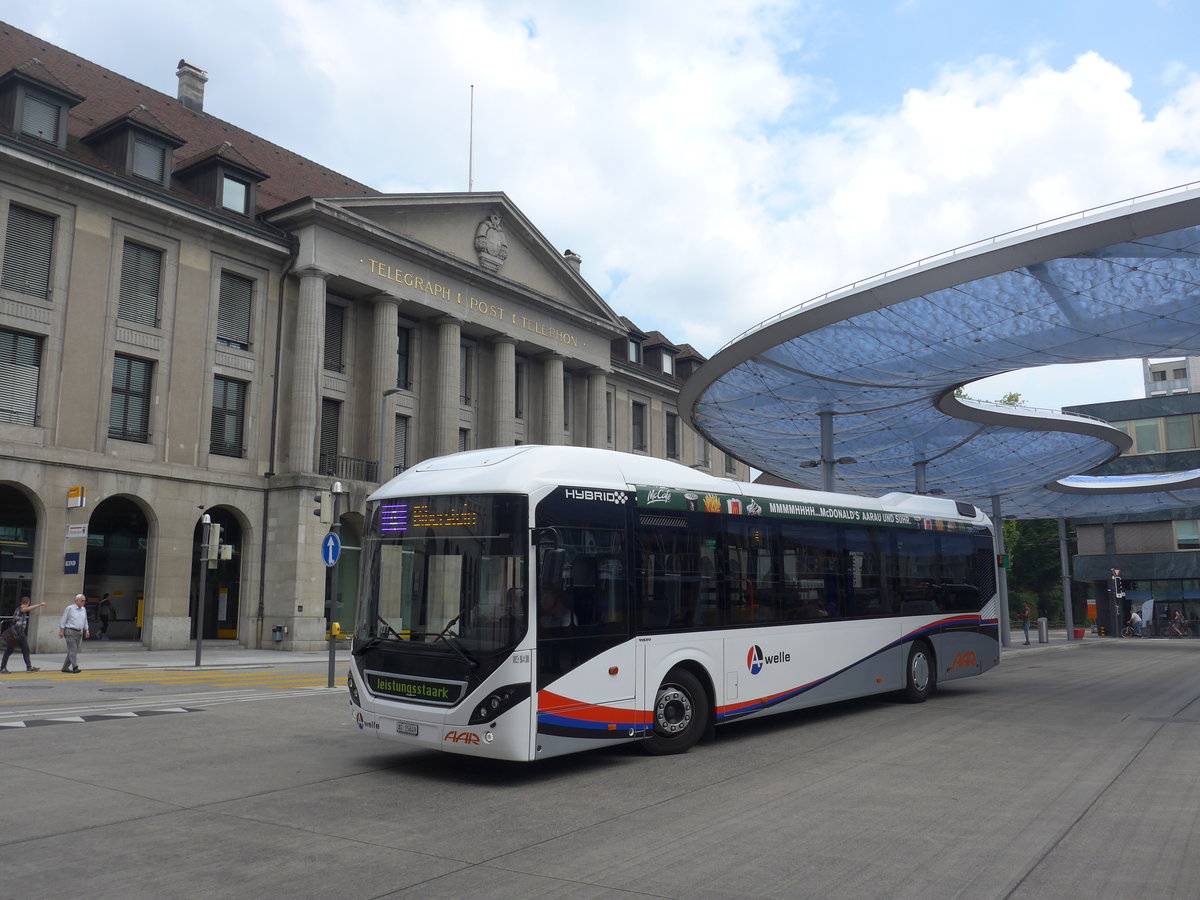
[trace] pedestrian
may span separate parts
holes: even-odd
[[[86,606],[86,596],[81,593],[76,595],[73,602],[65,608],[60,621],[59,636],[66,640],[67,655],[62,669],[63,673],[77,673],[82,672],[76,663],[81,642],[90,636]]]
[[[1020,617],[1024,635],[1024,645],[1030,645],[1030,629],[1031,611],[1027,602],[1023,602]]]
[[[99,640],[108,640],[107,631],[111,614],[112,606],[109,593],[105,592],[100,599],[97,606],[97,613],[100,626],[99,635]]]
[[[18,638],[27,672],[36,672],[40,669],[31,664],[30,653],[28,642],[29,614],[34,609],[46,606],[45,602],[33,605],[29,596],[20,597],[19,606],[15,613],[11,626]],[[15,647],[7,645],[0,661],[0,674],[10,674],[6,664]]]

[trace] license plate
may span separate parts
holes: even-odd
[[[396,724],[396,733],[413,736],[417,736],[419,732],[419,727],[417,723],[398,721]]]

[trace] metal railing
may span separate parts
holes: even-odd
[[[351,457],[323,451],[319,454],[318,467],[318,473],[325,476],[369,482],[377,482],[378,461]]]

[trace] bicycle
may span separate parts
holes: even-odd
[[[1192,633],[1190,626],[1186,623],[1178,623],[1174,621],[1167,622],[1160,630],[1163,636],[1168,638],[1181,637],[1190,637]]]
[[[1121,630],[1120,634],[1122,638],[1141,638],[1145,637],[1144,632],[1139,634],[1132,625],[1126,624]]]

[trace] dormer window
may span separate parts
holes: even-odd
[[[26,137],[40,141],[65,150],[67,134],[67,118],[70,108],[82,102],[84,98],[69,88],[36,59],[31,59],[0,76],[0,113],[4,118],[5,126]]]
[[[131,175],[163,187],[170,187],[172,152],[185,142],[172,132],[144,105],[139,105],[126,113],[99,126],[81,139],[107,162],[122,174]]]
[[[640,341],[630,337],[628,344],[628,357],[630,362],[636,363],[640,363],[642,358]]]
[[[675,373],[675,359],[673,355],[664,351],[661,354],[661,361],[662,373],[673,376]]]
[[[196,194],[219,209],[228,211],[242,216],[253,217],[256,209],[256,185],[268,176],[257,168],[228,141],[197,155],[183,163],[176,172],[176,178]]]
[[[250,187],[246,182],[239,180],[228,175],[223,175],[222,182],[221,204],[223,208],[245,215],[248,211],[248,202]]]

